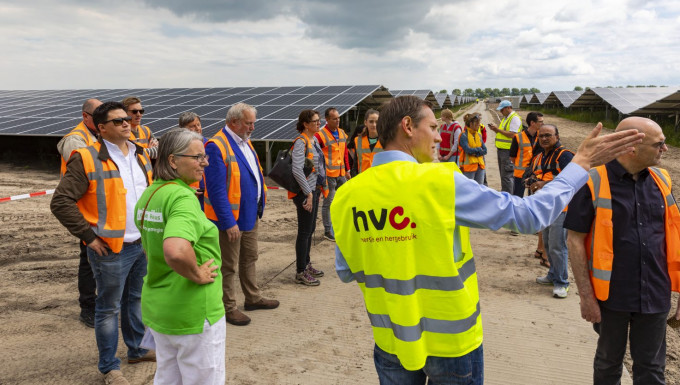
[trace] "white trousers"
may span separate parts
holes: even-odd
[[[154,385],[225,385],[225,349],[226,327],[224,316],[212,326],[205,320],[202,334],[180,335],[170,335],[159,333],[151,329],[156,345],[157,368],[154,380]]]

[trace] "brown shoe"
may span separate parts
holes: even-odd
[[[134,364],[142,362],[156,362],[156,356],[155,351],[150,350],[144,355],[140,357],[132,358],[128,357],[128,364]]]
[[[243,308],[247,311],[257,310],[262,309],[274,309],[278,307],[279,306],[279,302],[278,300],[274,300],[262,298],[258,302],[251,304],[245,303]]]
[[[107,385],[130,385],[128,381],[125,378],[120,370],[112,370],[110,371],[104,375],[104,383]]]
[[[227,322],[233,325],[239,326],[243,326],[247,325],[251,322],[250,318],[237,309],[236,309],[226,312],[225,316],[226,322]]]

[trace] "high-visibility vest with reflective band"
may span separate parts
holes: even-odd
[[[521,117],[514,111],[501,121],[499,126],[499,130],[504,131],[509,131],[511,122],[516,115],[520,120],[520,125],[519,129],[522,130]],[[510,149],[512,141],[512,138],[509,138],[501,134],[497,133],[496,135],[495,142],[496,147],[500,149]]]
[[[460,167],[463,172],[471,172],[476,171],[481,168],[481,169],[485,169],[484,156],[476,156],[466,153],[460,145],[458,147],[460,156],[459,161]],[[468,138],[468,146],[471,148],[482,148],[482,140],[479,130],[472,135],[471,136],[467,126],[461,134],[461,137],[464,133]],[[460,144],[460,138],[459,141]]]
[[[448,125],[445,123],[440,126],[440,135],[442,140],[440,144],[440,156],[444,156],[448,155],[455,141],[456,130],[458,130],[458,136],[463,131],[459,123],[454,121]],[[452,155],[453,156],[459,156],[459,150],[457,147]]]
[[[148,126],[137,126],[136,129],[132,130],[130,136],[129,140],[138,145],[144,148],[149,148],[149,142],[151,138],[151,132]],[[137,133],[135,136],[135,131]]]
[[[73,153],[77,152],[81,155],[85,172],[89,181],[88,191],[77,201],[77,205],[85,220],[92,225],[92,228],[97,236],[106,242],[109,247],[114,253],[118,253],[122,250],[126,224],[126,196],[127,190],[121,177],[118,167],[110,157],[103,161],[98,158],[102,143],[98,142],[91,146],[75,150]],[[152,183],[152,167],[148,156],[145,151],[137,155],[138,163],[142,164],[147,180],[147,186]]]
[[[346,172],[345,167],[344,160],[347,137],[346,133],[340,128],[338,128],[339,139],[337,142],[329,129],[325,125],[319,132],[325,149],[326,175],[329,177],[333,177],[344,176]]]
[[[378,140],[371,151],[369,139],[367,135],[364,136],[358,137],[354,140],[356,150],[357,158],[356,156],[358,174],[366,170],[371,167],[374,155],[377,153],[384,151],[381,144]]]
[[[84,123],[85,122],[80,122],[76,127],[67,134],[65,136],[77,135],[83,138],[86,143],[86,146],[90,146],[97,142],[97,139],[91,132]],[[62,155],[61,160],[60,176],[62,177],[66,171],[66,165],[68,158],[65,159]]]
[[[590,232],[585,239],[585,248],[591,280],[596,297],[603,302],[609,298],[609,290],[614,256],[613,243],[613,237],[614,225],[612,221],[612,199],[606,166],[602,165],[590,170],[588,184],[592,196],[595,215]],[[680,211],[671,192],[672,183],[668,172],[664,169],[649,167],[649,172],[664,198],[665,204],[665,211],[664,215],[667,267],[671,282],[671,291],[680,292]]]
[[[303,131],[294,140],[290,150],[291,152],[295,144],[295,141],[299,140],[303,140],[305,144],[305,157],[313,162],[313,146],[312,141],[313,139],[308,137]],[[322,193],[324,197],[328,196],[329,191],[325,182],[323,187],[321,186]],[[288,191],[288,199],[294,198],[297,194]],[[315,165],[312,169],[312,172],[316,171]]]
[[[397,355],[402,365],[408,370],[417,370],[423,367],[428,356],[449,357],[460,357],[479,347],[482,342],[482,327],[476,270],[470,243],[468,228],[457,226],[455,222],[455,197],[454,172],[461,172],[454,163],[431,163],[421,164],[405,161],[395,161],[373,167],[351,179],[337,192],[331,207],[336,242],[363,294],[376,344],[386,352]]]
[[[521,178],[526,170],[526,169],[531,163],[533,145],[525,130],[523,130],[516,136],[518,139],[518,151],[514,161],[514,169],[513,176],[517,178]]]
[[[533,172],[539,180],[546,181],[552,181],[558,173],[562,171],[559,162],[560,157],[562,156],[564,152],[574,153],[567,149],[563,145],[551,152],[550,156],[545,163],[542,159],[547,155],[543,152],[537,155],[533,160],[532,167]]]
[[[240,169],[235,155],[224,130],[220,130],[205,144],[212,143],[216,144],[221,153],[221,159],[224,163],[226,167],[226,189],[234,220],[238,220],[239,216],[241,195],[240,178]],[[219,221],[210,200],[207,188],[204,192],[204,211],[207,218],[214,221]],[[266,194],[267,188],[264,182],[262,168],[256,155],[255,156],[258,166],[263,187],[263,194],[262,198],[266,203]],[[249,139],[248,144],[251,150],[255,151]],[[204,174],[204,185],[207,185]]]

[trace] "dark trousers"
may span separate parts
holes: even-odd
[[[599,335],[594,363],[594,384],[603,385],[619,385],[622,373],[622,365],[628,339],[630,338],[630,350],[633,363],[633,383],[637,385],[660,384],[665,384],[664,376],[666,352],[666,320],[668,313],[645,314],[613,311],[600,306],[601,312],[601,322],[594,325],[594,329]]]
[[[82,311],[94,313],[96,296],[96,284],[91,266],[87,254],[87,246],[83,242],[79,242],[80,248],[80,258],[78,272],[78,282],[77,282],[79,294],[79,303]]]
[[[513,183],[513,195],[520,197],[523,197],[526,188],[523,183],[522,178],[514,177],[513,178],[514,182]]]
[[[313,203],[311,212],[304,209],[303,204],[307,196],[301,193],[294,197],[293,201],[297,209],[298,225],[298,229],[295,247],[296,253],[296,265],[297,273],[302,273],[310,262],[310,253],[312,240],[316,225],[319,206],[319,199],[320,189],[315,189],[313,193]]]

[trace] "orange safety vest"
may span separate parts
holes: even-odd
[[[357,167],[358,173],[366,170],[371,167],[373,159],[375,154],[383,151],[380,141],[376,142],[373,150],[371,150],[368,135],[364,135],[366,136],[356,137],[354,141],[355,146],[357,155],[356,159],[357,163]]]
[[[77,152],[81,155],[85,172],[89,181],[89,187],[85,194],[77,201],[77,205],[85,220],[92,225],[96,235],[107,243],[110,249],[115,253],[119,253],[123,246],[123,239],[126,227],[126,189],[118,168],[114,161],[109,156],[105,159],[100,159],[101,142],[97,142],[91,146],[75,150],[72,154]],[[147,177],[147,186],[152,183],[152,169],[149,157],[143,148],[137,147],[137,158],[139,163],[143,168]]]
[[[129,140],[138,145],[144,148],[149,148],[149,144],[151,137],[151,132],[148,126],[137,126],[136,128],[131,130],[131,132]]]
[[[65,137],[73,135],[77,135],[83,138],[86,142],[86,146],[90,146],[97,142],[97,139],[85,125],[84,122],[81,121],[74,129],[64,136]],[[66,164],[69,158],[65,159],[62,155],[61,160],[60,175],[62,178],[66,171]]]
[[[587,183],[590,190],[595,211],[595,217],[590,231],[585,240],[585,247],[591,281],[596,297],[603,302],[609,298],[609,288],[614,256],[613,245],[612,199],[607,170],[604,164],[589,171],[589,179]],[[668,172],[664,169],[649,167],[650,174],[661,192],[665,202],[665,212],[664,216],[667,264],[667,268],[671,281],[671,290],[680,293],[680,211],[671,192],[672,183]]]
[[[462,132],[462,129],[459,123],[455,121],[448,125],[445,123],[440,126],[440,135],[442,140],[440,144],[440,156],[444,156],[448,155],[455,141],[456,130]],[[459,156],[459,148],[457,148],[455,152],[451,156]]]
[[[221,153],[222,159],[226,167],[226,188],[233,215],[235,220],[239,219],[241,192],[240,185],[240,171],[238,163],[232,148],[227,138],[224,130],[220,130],[205,144],[212,143],[217,145]],[[219,221],[210,201],[207,188],[204,192],[204,211],[207,218],[214,221]],[[264,182],[264,178],[261,165],[257,156],[256,160],[258,164],[264,193],[263,202],[266,202],[266,194],[267,188]],[[248,144],[251,149],[255,151],[249,139]],[[205,173],[204,176],[204,185],[208,186],[205,182]]]
[[[291,152],[296,140],[300,139],[304,142],[306,146],[305,151],[305,157],[313,162],[313,149],[312,140],[304,133],[300,133],[300,135],[294,139],[293,144],[290,151]],[[321,188],[323,196],[327,198],[329,191],[325,181],[324,184]],[[289,191],[288,191],[288,200],[293,198],[298,195]],[[315,166],[312,168],[312,172],[316,171]]]
[[[326,148],[325,160],[326,164],[326,173],[327,177],[335,177],[344,176],[346,173],[344,160],[347,138],[346,132],[338,127],[339,139],[337,142],[329,129],[325,125],[319,132],[323,146]]]
[[[567,149],[563,145],[553,150],[544,167],[543,157],[545,153],[541,153],[536,156],[533,161],[532,168],[534,174],[539,180],[546,181],[552,181],[557,174],[562,171],[562,170],[559,164],[559,159],[565,151],[573,154],[573,152]]]
[[[460,169],[464,172],[471,172],[476,171],[479,169],[485,169],[484,156],[477,156],[466,154],[462,147],[459,144],[458,148]],[[464,127],[466,128],[461,132],[460,136],[465,135],[468,137],[468,144],[470,148],[482,148],[482,139],[479,130],[471,136],[469,134],[468,127]],[[472,141],[469,139],[472,138]],[[460,144],[460,137],[459,142]]]
[[[526,132],[526,130],[522,130],[519,134],[514,137],[518,139],[518,150],[517,155],[514,160],[514,169],[513,176],[520,179],[523,175],[526,169],[531,163],[532,152],[533,146]]]

